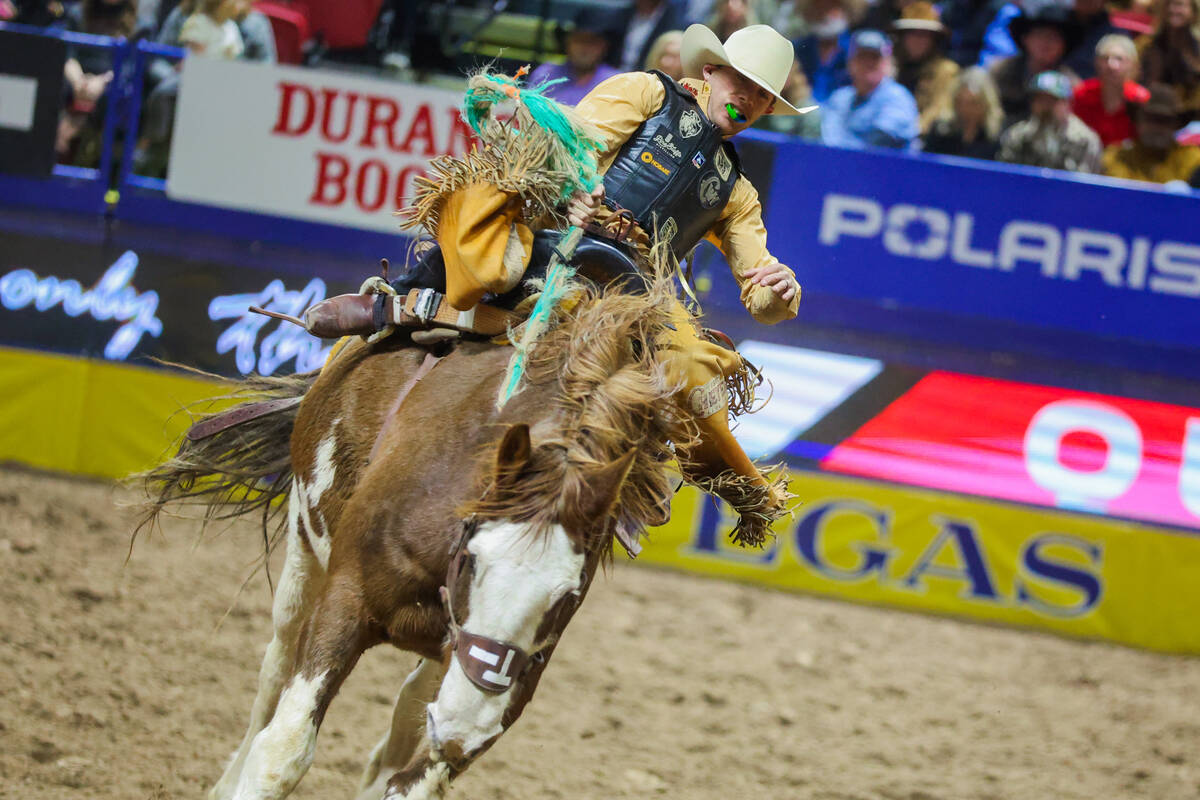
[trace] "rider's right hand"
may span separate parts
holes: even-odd
[[[576,227],[582,227],[593,220],[599,210],[604,197],[604,187],[601,182],[596,188],[589,193],[581,190],[572,195],[567,205],[567,218],[570,225]]]

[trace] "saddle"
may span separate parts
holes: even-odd
[[[466,311],[459,311],[446,302],[446,271],[440,248],[433,244],[401,278],[389,283],[385,259],[382,277],[369,278],[357,294],[342,295],[317,303],[306,311],[302,319],[288,318],[319,338],[338,338],[349,335],[373,336],[390,328],[443,329],[489,339],[504,334],[524,322],[526,302],[538,280],[544,277],[556,254],[565,262],[557,248],[563,232],[555,230],[541,230],[534,234],[530,264],[520,285],[502,295],[486,295],[480,303]],[[623,292],[645,292],[645,280],[636,262],[633,249],[600,229],[583,234],[569,261],[581,277],[603,285],[619,285]]]

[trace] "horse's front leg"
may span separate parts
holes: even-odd
[[[401,688],[394,707],[390,728],[372,751],[361,779],[358,800],[380,800],[386,789],[390,778],[405,767],[424,744],[424,730],[427,704],[434,699],[445,674],[445,664],[434,659],[422,659],[408,676]]]
[[[533,693],[551,649],[542,645],[553,641],[569,619],[587,587],[595,564],[580,551],[558,525],[541,536],[521,525],[505,522],[491,522],[482,524],[467,546],[474,562],[469,591],[469,614],[459,618],[462,631],[491,641],[463,647],[448,654],[448,665],[435,700],[426,707],[424,739],[419,750],[406,767],[390,777],[382,797],[388,800],[429,800],[442,797],[450,782],[495,742],[515,721]],[[505,649],[511,645],[533,656],[526,668],[514,669]],[[486,689],[472,680],[464,667],[464,659],[477,677],[481,675]],[[459,593],[458,604],[466,593]]]

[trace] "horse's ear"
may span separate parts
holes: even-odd
[[[586,483],[582,488],[578,513],[581,520],[593,522],[605,519],[611,512],[619,497],[621,488],[632,469],[637,452],[636,448],[628,450],[624,455],[588,474]]]
[[[528,463],[531,453],[531,446],[529,426],[524,423],[509,426],[504,434],[497,448],[496,459],[496,475],[516,475]]]

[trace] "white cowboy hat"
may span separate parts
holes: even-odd
[[[791,42],[768,25],[750,25],[732,33],[723,46],[715,33],[703,24],[693,24],[685,31],[681,46],[681,59],[685,77],[703,78],[702,69],[705,64],[729,66],[769,92],[777,99],[770,114],[791,115],[805,113],[815,107],[798,109],[781,96],[781,92],[793,64],[794,52]]]

